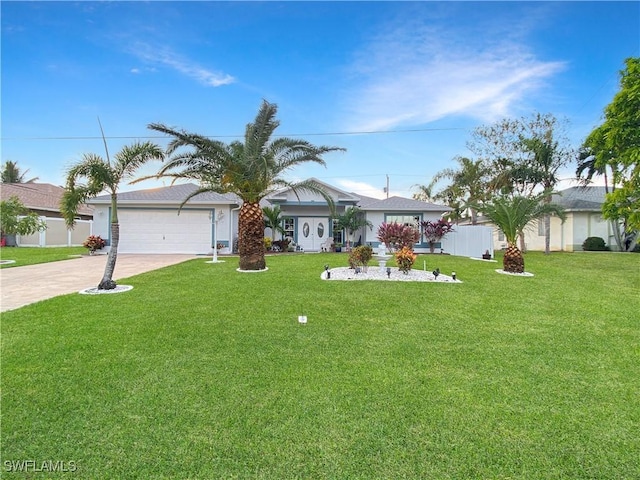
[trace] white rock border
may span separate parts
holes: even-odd
[[[331,277],[327,279],[326,271],[322,272],[320,276],[321,280],[336,281],[360,281],[364,280],[379,281],[393,281],[416,282],[447,283],[464,283],[458,279],[455,280],[450,276],[441,273],[436,278],[431,272],[415,269],[410,270],[405,276],[397,267],[391,267],[391,275],[389,278],[386,273],[381,273],[378,266],[369,266],[366,272],[356,274],[354,269],[347,267],[336,267],[330,269]]]
[[[132,290],[134,286],[128,285],[116,285],[115,289],[100,289],[96,287],[92,287],[81,290],[77,293],[82,294],[91,295],[110,294],[123,293]]]
[[[270,269],[267,267],[263,268],[265,269],[257,270],[243,270],[239,268],[238,268],[235,270],[241,273],[259,273],[268,271]]]
[[[497,263],[497,260],[491,259],[486,259],[475,257],[468,257],[472,260],[487,262],[493,263]]]
[[[16,263],[16,261],[14,260],[0,260],[0,264],[3,265]]]
[[[532,277],[535,275],[534,274],[527,272],[519,273],[507,272],[501,269],[494,270],[498,273],[506,275],[516,276],[523,277]]]

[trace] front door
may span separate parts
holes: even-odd
[[[328,218],[302,217],[298,219],[298,243],[305,251],[318,251],[321,249],[321,245],[326,241],[329,233]]]

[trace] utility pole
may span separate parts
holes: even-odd
[[[389,176],[387,173],[386,178],[386,189],[385,187],[386,197],[388,200],[389,196]]]

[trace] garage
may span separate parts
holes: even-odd
[[[120,239],[118,251],[122,253],[209,254],[212,249],[213,227],[210,217],[210,210],[191,210],[183,209],[178,216],[178,209],[128,209],[120,207],[118,211],[120,227]]]

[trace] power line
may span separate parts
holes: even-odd
[[[459,127],[451,127],[447,128],[431,128],[411,129],[389,130],[356,131],[350,132],[311,132],[307,133],[275,134],[272,137],[293,137],[316,136],[327,136],[368,135],[374,135],[402,133],[413,133],[443,131],[453,131],[468,130],[467,128]],[[1,141],[15,140],[102,140],[102,136],[59,136],[55,137],[0,137]],[[106,136],[107,139],[116,140],[147,139],[170,139],[171,137],[167,135],[155,136],[149,135],[147,136]],[[243,138],[245,135],[204,135],[204,137],[212,139],[219,138]]]

